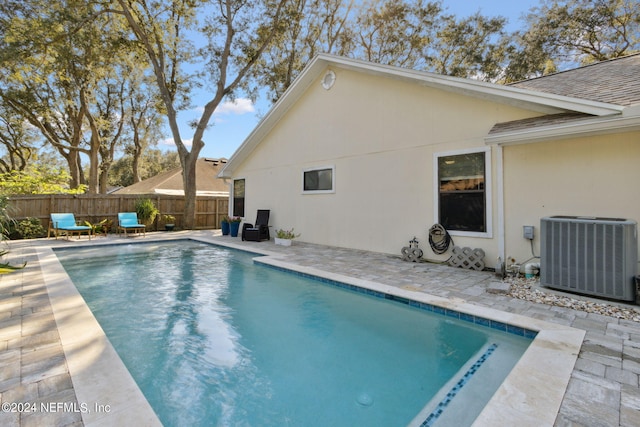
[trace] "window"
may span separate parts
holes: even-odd
[[[490,161],[489,150],[482,151],[446,153],[436,154],[437,194],[437,214],[438,222],[448,230],[452,231],[476,233],[489,233],[488,221],[490,206],[487,193]]]
[[[328,167],[326,168],[322,168],[310,169],[303,171],[303,192],[308,193],[330,193],[334,191],[334,167]]]
[[[233,181],[233,210],[232,215],[239,217],[244,217],[245,207],[245,179],[237,179]]]

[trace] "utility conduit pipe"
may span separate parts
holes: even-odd
[[[525,278],[532,278],[538,274],[540,270],[540,263],[527,263],[525,266]]]

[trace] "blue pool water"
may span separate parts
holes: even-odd
[[[254,263],[255,255],[188,240],[157,244],[148,243],[57,251],[57,255],[137,383],[165,426],[403,426],[410,422],[441,389],[467,367],[488,348],[508,349],[509,355],[504,377],[526,348],[531,340],[379,298],[365,295]],[[482,396],[486,403],[491,395]]]

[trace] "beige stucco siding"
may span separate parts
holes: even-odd
[[[272,229],[293,227],[302,234],[300,240],[316,243],[396,254],[416,235],[427,257],[435,257],[428,248],[427,231],[435,222],[434,210],[433,153],[486,148],[483,139],[495,123],[538,115],[533,112],[385,77],[335,68],[336,82],[330,90],[323,89],[319,80],[314,82],[261,141],[247,159],[234,170],[234,178],[246,178],[246,204],[247,220],[252,221],[256,209],[270,208]],[[302,175],[304,168],[335,167],[335,192],[330,194],[302,194]],[[485,250],[489,265],[493,265],[498,249],[496,231],[490,238],[455,237],[455,243],[461,246],[479,247]],[[492,230],[497,228],[496,190],[497,180],[492,178]],[[492,172],[496,173],[496,149],[492,147]]]
[[[522,225],[533,225],[537,228],[534,243],[536,255],[540,255],[540,219],[545,216],[566,215],[625,218],[640,222],[640,169],[637,164],[640,157],[640,133],[627,133],[504,147],[504,168],[506,243],[506,252],[521,262],[531,256],[530,242],[522,238]]]

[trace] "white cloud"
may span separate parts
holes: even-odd
[[[239,115],[256,112],[255,111],[254,105],[251,99],[245,98],[238,98],[232,101],[228,101],[224,102],[217,107],[215,111],[216,114],[234,114]]]
[[[173,139],[174,138],[168,138],[159,141],[160,145],[164,146],[168,146],[175,147],[175,143]],[[187,139],[189,140],[182,140],[185,145],[185,146],[190,147],[192,144],[192,139]]]
[[[224,121],[219,117],[225,115],[241,115],[255,112],[255,108],[252,100],[247,98],[238,98],[233,100],[224,102],[218,105],[218,106],[214,112],[215,122],[220,123]],[[190,110],[191,112],[201,116],[204,111],[204,106],[198,106]]]

